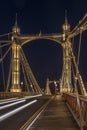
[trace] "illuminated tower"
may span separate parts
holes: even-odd
[[[70,52],[71,48],[71,44],[69,40],[68,38],[67,40],[67,37],[70,31],[70,25],[69,25],[67,20],[67,16],[65,14],[65,22],[63,26],[63,41],[62,45],[63,49],[63,65],[62,76],[60,86],[60,91],[63,92],[70,92],[71,90],[71,53]]]
[[[12,86],[10,90],[12,92],[21,92],[20,83],[20,59],[19,54],[20,50],[20,46],[15,39],[15,36],[20,34],[20,28],[18,27],[17,20],[17,16],[16,19],[15,24],[12,29],[13,33],[12,40]]]
[[[48,77],[46,81],[46,82],[45,95],[52,95],[49,87],[50,82]]]

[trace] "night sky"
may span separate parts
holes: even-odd
[[[87,11],[87,0],[0,0],[0,35],[7,33],[12,31],[12,28],[14,24],[15,20],[16,12],[18,15],[18,24],[20,28],[21,34],[37,34],[41,31],[43,34],[56,33],[62,33],[62,26],[64,22],[65,16],[65,10],[67,10],[67,15],[69,24],[71,25],[71,29],[72,29],[76,26],[78,22],[84,15]],[[46,78],[49,77],[51,81],[52,80],[57,80],[61,77],[62,67],[62,47],[57,43],[52,41],[46,40],[37,40],[31,42],[23,47],[24,50],[27,58],[29,62],[31,68],[38,82],[41,87],[45,87],[46,82]],[[87,34],[86,31],[83,35],[82,39],[81,50],[80,63],[79,68],[83,78],[84,82],[87,82],[87,62],[86,58],[87,54]],[[80,41],[76,40],[75,46],[78,46],[79,42]],[[5,66],[5,70],[6,68],[8,66]],[[1,83],[1,78],[0,81]]]

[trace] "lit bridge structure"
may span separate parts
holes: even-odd
[[[3,35],[0,36],[1,40],[0,41],[0,49],[4,49],[5,47],[9,46],[8,50],[2,55],[0,59],[0,63],[2,63],[4,59],[8,54],[11,50],[11,59],[9,67],[9,71],[8,76],[7,83],[5,86],[5,90],[4,92],[0,92],[0,98],[6,98],[4,99],[7,101],[9,97],[18,97],[22,98],[26,96],[29,96],[34,98],[36,96],[41,98],[42,97],[46,97],[53,94],[51,94],[49,85],[54,82],[54,83],[56,87],[56,83],[58,83],[60,87],[60,97],[64,96],[63,97],[72,113],[79,126],[81,130],[85,129],[85,126],[87,129],[87,95],[86,88],[84,84],[83,79],[80,73],[79,68],[79,62],[81,45],[82,33],[84,33],[87,29],[87,14],[84,14],[86,15],[82,18],[74,29],[70,30],[70,26],[67,19],[67,16],[65,16],[65,22],[62,27],[63,28],[63,32],[59,34],[60,33],[48,34],[44,34],[40,33],[35,35],[25,35],[20,33],[20,29],[17,22],[17,17],[15,23],[15,24],[12,29],[12,32],[7,34]],[[61,78],[56,81],[51,81],[47,78],[45,91],[43,92],[40,87],[34,76],[24,52],[22,47],[27,44],[33,40],[37,40],[38,39],[44,39],[51,40],[57,43],[62,47],[63,51],[63,62]],[[77,61],[73,50],[73,44],[72,42],[74,37],[78,36],[79,34],[79,45]],[[21,78],[21,72],[23,75],[23,77],[26,88],[26,92],[23,91],[21,85],[22,87]],[[9,36],[9,40],[4,38],[2,38],[5,37]],[[2,123],[2,118],[3,116],[1,114],[1,121]],[[5,100],[2,100],[1,100],[0,104],[2,102]],[[24,127],[20,129],[24,129],[23,130],[26,128]],[[58,101],[60,101],[60,98],[58,98]],[[54,99],[51,95],[50,97]],[[50,129],[45,129],[48,130]]]

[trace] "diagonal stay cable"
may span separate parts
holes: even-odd
[[[25,63],[26,63],[22,53],[20,50],[21,63],[22,62],[21,64],[24,70],[26,77],[27,82],[28,81],[30,85],[32,84],[31,79],[29,75],[28,70]],[[29,88],[28,87],[28,89],[29,89]]]
[[[0,45],[0,48],[10,45],[12,43],[7,43],[3,45]]]
[[[7,82],[6,90],[4,91],[8,92],[10,84],[11,76],[12,64],[12,60],[11,58],[10,64],[8,77]]]
[[[24,68],[23,58],[20,52],[20,62],[22,69],[23,73],[26,86],[28,91],[29,91],[28,84],[26,76],[25,67]]]
[[[80,55],[81,49],[81,43],[82,35],[82,31],[80,34],[79,44],[78,53],[77,65],[79,66]]]
[[[29,75],[31,79],[35,89],[37,93],[40,92],[38,93],[42,93],[42,92],[39,85],[38,84],[34,76],[29,64],[27,60],[23,51],[21,47],[21,50],[23,53],[22,53],[26,64],[26,68],[28,71]]]
[[[5,34],[0,35],[0,37],[8,36],[9,35],[13,33],[14,32],[10,32]]]
[[[7,55],[9,51],[10,51],[12,46],[10,46],[9,49],[8,49],[0,60],[1,63]]]

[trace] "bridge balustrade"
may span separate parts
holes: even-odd
[[[71,111],[79,126],[81,127],[81,124],[84,128],[84,126],[87,127],[87,97],[85,96],[81,96],[79,95],[78,99],[79,97],[79,103],[78,105],[78,100],[76,95],[75,94],[63,93],[63,96],[70,109],[70,111]],[[82,114],[82,118],[81,116]]]

